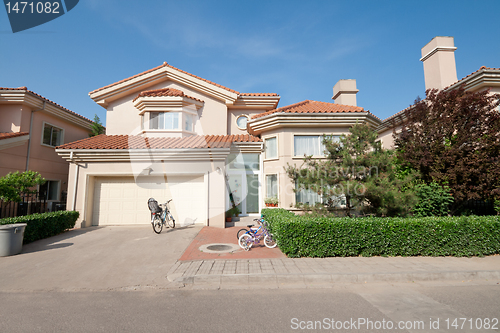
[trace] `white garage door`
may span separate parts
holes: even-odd
[[[92,225],[101,225],[145,224],[150,223],[150,212],[147,205],[148,198],[153,197],[160,203],[173,199],[170,206],[177,225],[206,224],[208,201],[203,176],[170,176],[161,178],[153,177],[144,177],[144,179],[135,179],[131,177],[99,177],[95,178],[93,205]]]

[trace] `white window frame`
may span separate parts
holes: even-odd
[[[182,112],[178,111],[156,111],[154,112],[149,112],[149,123],[148,130],[153,131],[182,131],[184,127],[183,126],[183,121]],[[169,128],[151,128],[153,124],[152,123],[152,114],[157,112],[158,116],[158,125],[160,124],[159,120],[160,116],[160,114],[168,114],[169,112],[173,117],[174,112],[177,116],[177,127]],[[165,122],[165,118],[164,115],[163,116],[163,123]]]
[[[341,138],[339,137],[343,134],[319,134],[313,133],[309,134],[306,133],[302,134],[294,134],[293,137],[293,144],[292,151],[293,153],[292,158],[295,159],[299,159],[304,158],[304,155],[295,155],[295,138],[298,137],[303,136],[310,137],[314,136],[319,138],[318,139],[319,150],[321,150],[322,146],[325,148],[322,144],[322,139],[324,135],[334,137]],[[325,154],[321,155],[312,155],[313,158],[326,158]],[[305,155],[310,156],[310,153]]]
[[[249,120],[250,120],[248,115],[246,114],[241,114],[243,115],[238,115],[236,118],[235,123],[236,121],[236,126],[241,130],[245,130],[245,131],[247,130],[247,126],[243,127],[240,127],[238,124],[238,119],[240,119],[242,117],[246,117],[247,119],[247,124]]]
[[[64,137],[65,131],[64,129],[60,127],[44,121],[42,125],[41,141],[41,145],[47,147],[53,148],[64,144]],[[44,143],[44,138],[45,126],[47,125],[57,129],[61,130],[61,134],[60,141],[57,145],[53,146],[49,144]]]
[[[264,138],[264,159],[265,161],[274,160],[278,160],[279,158],[279,143],[278,136],[276,135],[272,136],[271,136]],[[267,150],[266,141],[272,139],[276,139],[276,156],[274,157],[267,157]]]

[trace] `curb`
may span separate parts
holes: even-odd
[[[321,287],[325,288],[332,287],[338,283],[394,282],[415,282],[438,281],[443,280],[447,281],[480,280],[500,280],[500,271],[454,271],[432,272],[364,273],[326,274],[231,274],[209,275],[182,276],[182,274],[167,274],[167,278],[170,282],[181,283],[187,287],[190,286],[194,289],[246,289],[254,287],[268,289],[291,288],[308,288]],[[173,272],[177,266],[177,264],[169,270]]]

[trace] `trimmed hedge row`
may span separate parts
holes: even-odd
[[[353,218],[331,218],[303,216],[298,216],[283,209],[264,209],[262,213],[278,243],[279,249],[289,257],[382,256],[482,256],[500,253],[500,217],[496,216],[431,217],[413,218],[379,218],[375,217]]]
[[[75,211],[59,211],[55,212],[43,213],[10,218],[0,219],[0,225],[19,223],[27,223],[25,230],[23,242],[26,244],[34,241],[54,236],[63,232],[68,229],[73,228],[79,216],[79,212]]]

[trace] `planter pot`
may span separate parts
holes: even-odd
[[[232,218],[230,217],[226,217],[226,222],[232,222]]]
[[[22,248],[24,233],[25,228],[27,224],[25,223],[18,223],[16,224],[0,225],[0,257],[14,255],[20,253]]]

